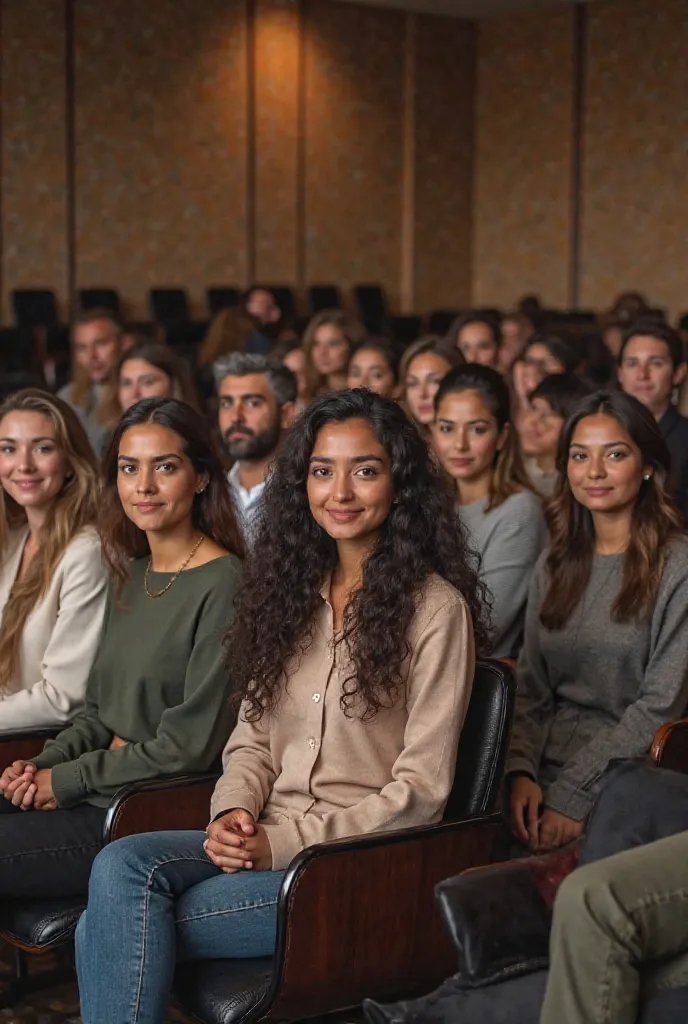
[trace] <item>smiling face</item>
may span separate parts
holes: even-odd
[[[567,474],[574,498],[593,513],[620,513],[632,510],[643,481],[643,475],[652,471],[643,465],[641,453],[626,431],[614,417],[601,413],[582,418],[575,428],[569,448]]]
[[[495,367],[497,362],[498,354],[498,348],[493,332],[487,323],[477,321],[466,324],[460,329],[457,340],[457,346],[468,363],[476,363]]]
[[[631,338],[624,348],[619,373],[619,382],[623,390],[643,403],[659,419],[670,405],[673,389],[679,386],[685,377],[686,365],[682,364],[675,369],[673,365],[668,345],[663,340],[650,336],[639,335]]]
[[[121,367],[118,385],[118,396],[121,409],[125,411],[142,399],[156,397],[173,397],[174,383],[167,373],[143,359],[134,358],[125,361]]]
[[[350,353],[350,346],[346,337],[340,329],[333,324],[322,324],[315,333],[313,344],[311,350],[311,360],[316,371],[321,375],[326,377],[332,374],[343,373],[346,369]]]
[[[391,510],[394,493],[389,456],[369,423],[361,419],[352,419],[342,423],[328,424],[318,432],[310,460],[307,493],[312,517],[337,542],[361,542],[373,544]]]
[[[198,489],[207,483],[202,474],[197,473],[184,449],[183,440],[173,431],[154,422],[131,427],[124,432],[119,444],[117,486],[119,497],[126,515],[140,530],[156,532],[172,532],[180,525],[189,523],[194,498]]]
[[[445,471],[458,483],[475,483],[483,479],[489,488],[496,457],[506,441],[508,426],[504,427],[501,431],[491,411],[479,393],[470,390],[457,393],[446,394],[441,400],[433,428],[433,446]]]
[[[521,444],[524,454],[530,457],[552,459],[556,456],[559,439],[564,423],[564,418],[554,411],[547,400],[543,398],[535,397],[523,418],[523,424],[521,432]]]
[[[441,381],[451,368],[450,362],[441,355],[433,352],[424,352],[413,359],[408,367],[404,384],[406,404],[411,415],[416,422],[425,425],[432,423],[435,417],[434,399]]]
[[[394,372],[383,350],[372,348],[362,348],[354,354],[349,365],[347,383],[348,388],[363,387],[385,397],[391,397],[395,390],[395,377]]]
[[[0,482],[4,490],[17,504],[26,509],[49,509],[61,490],[70,469],[66,455],[58,444],[54,424],[48,416],[38,412],[17,410],[7,413],[0,421]]]

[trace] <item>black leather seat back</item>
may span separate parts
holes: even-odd
[[[471,697],[459,745],[454,783],[445,811],[444,820],[458,820],[491,812],[496,808],[507,752],[515,698],[515,680],[512,668],[496,660],[486,660],[477,663]]]
[[[58,315],[55,295],[51,289],[18,289],[12,291],[11,296],[15,324],[20,327],[34,328],[40,326],[48,328],[56,326],[58,322]]]
[[[339,289],[336,285],[311,285],[307,290],[307,296],[309,312],[312,315],[323,310],[335,309],[341,307],[341,299]]]
[[[189,320],[189,309],[186,291],[182,288],[151,288],[149,294],[149,300],[151,312],[153,319],[165,325],[170,324],[186,324]]]
[[[240,304],[241,296],[238,288],[227,286],[212,286],[207,288],[206,295],[208,311],[211,317],[213,317],[223,310],[229,308],[235,307]]]
[[[95,309],[101,310],[106,309],[119,316],[120,311],[120,298],[116,289],[108,288],[90,288],[79,290],[79,301],[80,309],[84,311]]]

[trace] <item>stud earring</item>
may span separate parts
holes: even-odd
[[[643,477],[644,481],[649,481],[651,478],[651,474],[645,474]]]
[[[204,492],[205,488],[205,485],[202,486],[196,489],[196,494],[200,494]]]

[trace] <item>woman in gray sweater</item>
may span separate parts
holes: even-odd
[[[547,511],[551,542],[534,571],[529,597],[524,646],[519,660],[516,714],[509,760],[511,825],[516,837],[532,849],[551,849],[581,835],[610,761],[645,755],[658,726],[683,714],[688,698],[688,539],[682,533],[681,520],[665,489],[671,457],[654,418],[638,401],[622,393],[597,392],[582,402],[564,428],[559,453],[559,483]]]
[[[469,364],[446,374],[435,397],[436,419],[432,429],[433,445],[443,467],[456,484],[459,518],[467,531],[469,544],[478,557],[480,575],[489,590],[493,628],[493,655],[507,658],[517,653],[521,643],[530,578],[545,538],[545,526],[539,498],[534,492],[522,462],[516,436],[510,422],[510,398],[507,386],[495,369],[477,364]]]

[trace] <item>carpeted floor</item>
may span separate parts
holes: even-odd
[[[61,951],[59,956],[34,957],[29,959],[30,975],[38,980],[40,973],[47,971],[55,972],[64,980],[24,998],[11,1007],[0,1010],[0,1024],[81,1024],[77,986],[73,976],[69,955]],[[0,1005],[4,1004],[3,992],[7,993],[7,987],[14,977],[14,954],[11,948],[0,941]],[[170,1009],[166,1022],[170,1024],[182,1024],[187,1019]]]

